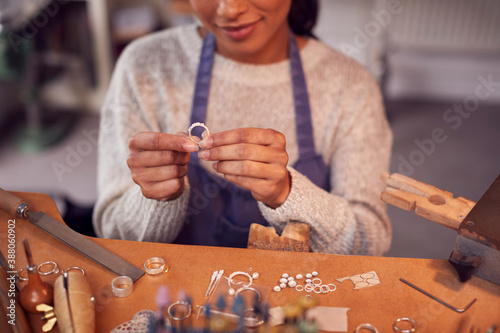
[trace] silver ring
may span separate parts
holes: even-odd
[[[56,262],[52,261],[47,261],[42,263],[37,267],[37,269],[39,274],[44,276],[48,275],[55,274],[59,273],[59,268]],[[46,272],[42,272],[41,269],[43,267],[48,265],[53,265],[53,267],[50,271]]]
[[[319,278],[313,278],[315,279],[311,279],[313,280],[311,281],[313,285],[318,286],[316,285],[320,285],[322,284],[322,280]],[[314,282],[317,280],[319,280],[319,282],[317,283]]]
[[[394,332],[395,331],[405,333],[411,333],[416,332],[417,326],[418,326],[417,322],[413,319],[408,317],[397,318],[393,325]],[[412,327],[409,329],[402,329],[398,327],[398,324],[401,322],[405,322],[409,323]]]
[[[145,261],[144,266],[147,274],[152,275],[156,275],[162,273],[165,267],[165,262],[163,258],[159,257],[152,257]],[[165,272],[167,272],[169,268],[167,268]]]
[[[330,292],[337,290],[336,289],[336,285],[332,283],[331,283],[327,285],[329,286],[333,286],[333,288],[330,288]]]
[[[116,297],[126,297],[130,295],[133,291],[133,282],[131,278],[127,276],[120,276],[113,279],[113,280],[111,284],[113,293]]]
[[[183,320],[187,318],[191,315],[192,309],[191,305],[188,302],[184,301],[177,301],[169,306],[167,311],[171,319],[178,321],[179,321]],[[172,314],[172,309],[176,306],[183,306],[187,307],[187,309],[188,313],[182,317],[177,317]]]
[[[304,290],[307,292],[309,292],[309,293],[313,291],[313,285],[309,284],[308,284],[304,286]]]
[[[261,295],[260,293],[256,288],[250,287],[244,287],[240,288],[236,291],[234,296],[236,297],[237,296],[242,292],[247,290],[252,291],[254,291],[258,296],[258,301],[259,303],[261,299]]]
[[[321,284],[320,289],[322,293],[327,293],[331,291],[330,287],[328,286],[330,285],[322,285]],[[325,286],[326,290],[323,290]]]
[[[203,123],[199,122],[194,122],[188,129],[188,134],[191,141],[199,145],[199,142],[201,141],[196,141],[192,135],[191,133],[194,128],[197,127],[204,127],[207,132],[209,136],[211,134],[210,131],[207,126]]]
[[[360,328],[361,329],[365,329],[369,330],[374,333],[379,333],[378,329],[374,326],[368,323],[364,323],[359,325],[356,327],[355,333],[359,333]]]
[[[62,272],[65,273],[66,273],[70,271],[71,270],[78,270],[82,272],[82,275],[85,275],[85,270],[82,268],[77,266],[74,266],[67,268]]]
[[[321,285],[314,285],[313,290],[313,292],[318,294],[321,293],[322,293]],[[320,288],[319,289],[319,291],[316,291],[316,287]]]
[[[29,267],[27,266],[23,268],[22,268],[18,271],[17,272],[17,276],[19,280],[24,281],[28,281],[28,278],[22,277],[21,274],[24,270],[25,271],[29,269]]]
[[[296,291],[300,291],[299,292],[304,290],[304,286],[302,285],[296,285],[295,288]]]
[[[228,278],[228,283],[229,289],[228,291],[229,295],[235,295],[235,291],[236,292],[232,286],[233,281],[232,280],[235,276],[239,275],[243,275],[247,277],[249,280],[248,284],[245,285],[245,284],[242,286],[246,288],[251,286],[253,282],[253,279],[251,275],[245,272],[240,271],[236,271],[236,272],[231,273]]]

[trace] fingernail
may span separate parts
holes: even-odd
[[[183,149],[188,152],[195,152],[199,150],[199,146],[197,144],[191,143],[186,143],[182,145]]]
[[[212,136],[208,136],[208,137],[203,139],[200,143],[200,147],[203,148],[211,148],[213,144],[213,138]]]
[[[216,162],[212,164],[212,168],[216,171],[218,171],[218,162]]]
[[[202,160],[207,160],[209,158],[210,154],[209,150],[203,150],[198,153],[199,158],[204,159]]]

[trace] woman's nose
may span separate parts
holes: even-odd
[[[243,13],[248,9],[248,5],[246,0],[218,0],[217,14],[227,19],[236,19],[239,15]]]

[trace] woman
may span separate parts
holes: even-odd
[[[245,247],[250,223],[259,223],[274,226],[279,233],[289,220],[301,221],[311,225],[311,249],[317,252],[380,255],[389,249],[391,230],[384,206],[379,197],[384,185],[379,181],[380,173],[388,169],[392,136],[386,120],[377,83],[361,66],[311,37],[317,13],[317,1],[295,0],[191,0],[191,4],[202,25],[170,29],[139,40],[130,45],[119,60],[103,110],[99,151],[98,182],[99,198],[95,209],[94,224],[97,234],[102,237],[204,245]],[[212,132],[197,145],[187,137],[186,129],[195,122],[205,123]]]

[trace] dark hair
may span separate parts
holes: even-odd
[[[319,8],[318,0],[292,0],[291,7],[288,17],[288,22],[293,32],[298,35],[304,36],[315,37],[312,32],[317,20]]]

